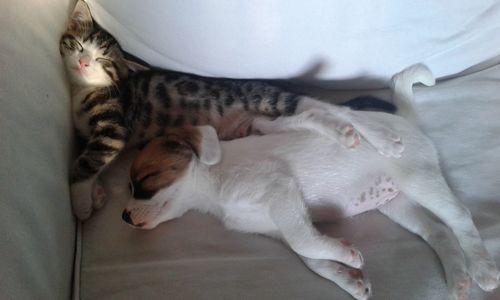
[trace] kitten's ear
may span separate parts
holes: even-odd
[[[124,61],[129,71],[136,73],[137,72],[142,71],[146,71],[151,69],[151,68],[148,64],[144,63],[144,64],[137,61],[130,60],[126,58],[124,58]]]
[[[122,50],[124,57],[123,59],[129,71],[132,72],[146,71],[151,69],[150,65],[146,62],[125,51]]]
[[[71,16],[68,26],[67,30],[83,36],[89,33],[93,30],[93,21],[91,13],[86,1],[78,0]]]

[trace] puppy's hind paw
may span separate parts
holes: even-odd
[[[500,284],[500,272],[497,267],[494,261],[490,259],[486,259],[480,263],[477,263],[471,268],[470,273],[472,277],[482,290],[487,291],[491,291],[497,288]]]
[[[493,290],[497,288],[500,284],[500,273],[496,270],[492,270],[489,272],[485,272],[477,273],[473,274],[473,277],[481,289],[488,292]]]
[[[471,283],[472,281],[470,277],[467,273],[464,272],[454,280],[451,284],[449,284],[450,291],[450,295],[449,299],[452,300],[468,300],[470,291]]]

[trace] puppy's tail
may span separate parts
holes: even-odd
[[[423,64],[415,64],[394,75],[391,80],[393,95],[393,102],[397,108],[397,114],[416,124],[418,119],[414,105],[414,95],[412,87],[416,83],[422,83],[427,86],[433,86],[435,83],[435,79],[429,68]]]

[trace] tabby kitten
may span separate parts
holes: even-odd
[[[348,147],[355,147],[359,142],[358,130],[380,153],[390,156],[403,150],[399,138],[384,128],[365,128],[361,121],[350,118],[348,109],[324,103],[311,98],[284,91],[279,88],[260,81],[209,78],[166,70],[149,70],[145,67],[126,60],[120,46],[114,38],[94,22],[86,2],[78,1],[66,32],[61,36],[60,49],[72,86],[72,109],[74,125],[79,135],[86,139],[86,146],[74,163],[71,172],[71,196],[74,214],[81,220],[88,218],[93,210],[102,206],[105,199],[105,194],[97,179],[105,167],[127,146],[139,145],[156,136],[164,134],[166,127],[209,124],[215,127],[221,139],[229,139],[250,134],[252,118],[257,114],[272,117],[295,114],[312,108],[316,108],[328,113],[332,126],[337,129],[339,141]],[[355,131],[351,123],[356,125]]]

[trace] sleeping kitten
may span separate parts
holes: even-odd
[[[126,60],[119,44],[112,36],[93,21],[90,11],[85,2],[78,1],[66,32],[61,36],[60,51],[72,84],[72,104],[73,122],[78,134],[86,140],[86,146],[74,163],[71,172],[71,196],[74,214],[80,219],[88,219],[93,209],[99,208],[104,204],[105,194],[97,179],[99,174],[126,146],[134,146],[142,144],[156,136],[164,134],[166,128],[188,125],[200,125],[209,124],[215,127],[221,139],[230,139],[248,135],[252,129],[251,125],[254,115],[265,115],[271,117],[295,114],[311,108],[319,108],[330,114],[329,122],[340,141],[347,147],[355,148],[360,142],[360,134],[382,154],[388,156],[398,156],[403,149],[400,139],[386,128],[362,126],[362,120],[353,119],[348,108],[327,104],[309,97],[287,92],[277,87],[261,81],[239,80],[219,78],[210,78],[166,70],[149,70],[144,66]]]

